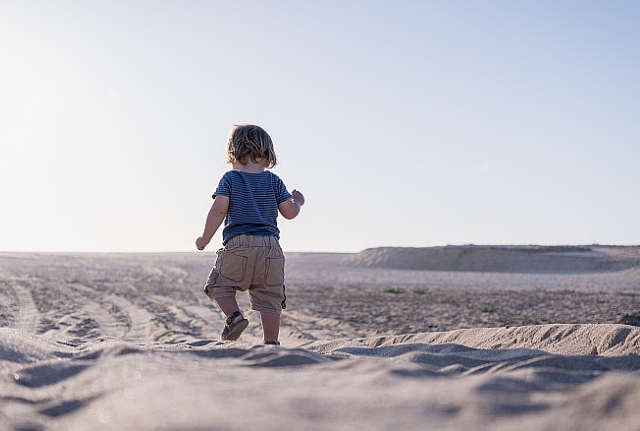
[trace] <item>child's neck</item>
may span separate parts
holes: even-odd
[[[251,160],[246,161],[245,163],[235,162],[233,164],[233,169],[236,170],[249,173],[259,173],[264,172],[265,168],[264,164],[261,159],[257,159],[255,163]]]

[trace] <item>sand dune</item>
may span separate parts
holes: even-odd
[[[611,271],[618,271],[640,266],[640,252],[638,247],[576,246],[481,246],[467,245],[463,246],[429,247],[423,248],[389,247],[374,248],[365,250],[348,258],[348,263],[357,266],[382,268],[445,271],[498,272],[519,273],[573,273]]]
[[[578,273],[572,271],[486,274],[352,267],[356,255],[291,255],[287,265],[289,308],[283,316],[282,347],[262,346],[257,316],[248,312],[250,326],[240,342],[220,342],[217,337],[223,325],[221,314],[200,291],[212,261],[212,254],[50,254],[0,253],[0,430],[124,430],[297,430],[422,429],[638,430],[640,422],[640,328],[614,323],[616,314],[638,312],[640,277],[632,264],[618,271],[583,269]],[[553,306],[536,302],[549,296],[560,304],[554,322],[529,326],[522,323]],[[494,299],[495,310],[477,306],[482,295]],[[561,320],[562,311],[574,306],[570,319]],[[581,288],[564,295],[572,280]],[[494,319],[508,319],[511,325],[494,325]],[[434,332],[419,323],[435,321]]]

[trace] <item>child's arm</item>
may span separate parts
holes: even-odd
[[[197,237],[196,244],[198,250],[202,250],[206,247],[226,216],[229,206],[229,197],[221,195],[217,195],[215,198],[206,220],[204,231],[201,237]]]
[[[305,199],[303,195],[299,191],[293,190],[292,194],[292,198],[279,204],[278,208],[281,215],[287,219],[292,219],[296,217],[299,213],[302,205],[304,205]]]

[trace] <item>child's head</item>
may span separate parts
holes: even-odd
[[[236,125],[230,135],[227,147],[227,159],[229,163],[234,163],[238,162],[242,164],[246,163],[250,160],[257,164],[259,158],[266,168],[271,168],[275,166],[277,162],[276,156],[271,138],[261,127],[254,125]]]

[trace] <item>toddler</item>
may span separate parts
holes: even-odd
[[[234,168],[223,175],[213,196],[214,201],[207,217],[203,234],[195,240],[198,250],[204,249],[224,220],[223,248],[217,251],[217,259],[204,288],[206,295],[215,300],[227,318],[221,336],[222,340],[237,340],[249,324],[242,314],[236,300],[236,291],[249,291],[251,308],[259,312],[261,317],[264,343],[279,345],[280,313],[287,306],[284,283],[284,255],[279,244],[279,231],[276,220],[279,213],[288,220],[296,217],[305,201],[304,197],[297,189],[289,193],[283,181],[268,169],[274,167],[277,162],[271,138],[263,129],[255,125],[234,126],[227,144],[227,160]]]

